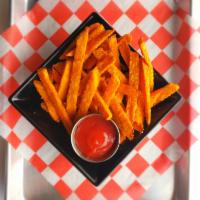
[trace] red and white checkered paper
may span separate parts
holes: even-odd
[[[180,8],[171,0],[138,1],[134,0],[87,0],[64,1],[52,0],[40,0],[29,12],[0,36],[0,134],[38,170],[55,188],[64,198],[71,199],[139,199],[143,194],[153,183],[156,177],[161,175],[189,149],[191,145],[197,141],[200,106],[198,100],[200,96],[199,78],[200,68],[200,26],[195,22]],[[169,81],[177,82],[181,87],[180,91],[183,97],[182,102],[171,112],[160,123],[123,161],[100,186],[95,187],[64,157],[28,122],[9,104],[7,99],[11,94],[68,36],[91,12],[97,10],[121,35],[130,32],[133,36],[133,47],[138,49],[137,41],[139,37],[143,36],[149,49],[153,64],[158,71]]]

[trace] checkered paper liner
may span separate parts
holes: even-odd
[[[156,178],[163,174],[198,140],[198,125],[200,121],[200,105],[198,101],[200,94],[200,80],[198,76],[200,69],[200,26],[182,9],[172,0],[156,0],[152,1],[120,0],[87,0],[64,1],[52,0],[40,0],[34,7],[15,24],[13,25],[0,36],[0,134],[38,170],[55,188],[63,198],[70,199],[140,199],[144,193],[152,185]],[[160,122],[157,126],[123,161],[100,186],[95,187],[62,155],[15,109],[8,102],[8,98],[19,86],[73,31],[93,10],[98,12],[121,34],[132,32],[133,38],[133,48],[138,49],[137,39],[142,36],[146,41],[154,67],[169,81],[177,82],[180,86],[180,92],[183,97],[181,103]]]

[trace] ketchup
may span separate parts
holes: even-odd
[[[96,161],[103,160],[107,158],[114,152],[116,145],[118,145],[118,137],[117,130],[114,124],[110,121],[104,119],[99,115],[92,115],[87,117],[80,121],[77,127],[74,137],[76,146],[79,151],[83,157],[87,158],[87,159]]]

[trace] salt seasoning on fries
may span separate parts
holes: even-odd
[[[51,69],[44,68],[38,69],[38,75],[41,81],[34,80],[33,84],[43,100],[40,104],[41,108],[50,115],[55,122],[61,121],[69,133],[71,130],[75,121],[84,116],[91,113],[99,113],[107,120],[113,119],[117,125],[120,131],[120,139],[122,144],[126,139],[133,140],[135,131],[142,133],[145,126],[145,121],[147,126],[151,124],[151,108],[166,99],[178,90],[179,86],[175,83],[171,83],[154,91],[154,73],[152,64],[145,44],[142,38],[138,41],[143,57],[140,57],[139,54],[130,50],[129,45],[132,39],[130,33],[118,38],[113,30],[106,30],[101,23],[94,23],[81,32],[74,43],[70,45],[61,57],[63,60],[53,65]],[[126,64],[125,66],[120,63],[120,55]]]

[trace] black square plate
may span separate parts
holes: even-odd
[[[69,160],[96,186],[102,182],[108,175],[129,153],[150,131],[172,108],[181,98],[181,97],[177,92],[170,97],[152,109],[152,121],[150,126],[145,128],[144,134],[135,134],[137,135],[133,141],[127,141],[121,145],[117,153],[109,160],[100,164],[92,164],[84,161],[76,155],[72,148],[70,141],[70,137],[61,123],[60,124],[56,123],[51,119],[47,113],[40,108],[40,104],[41,100],[33,85],[33,80],[38,78],[36,72],[35,72],[19,87],[9,99],[12,105],[31,123]],[[51,67],[53,64],[58,62],[60,56],[65,50],[67,46],[71,44],[79,33],[87,26],[97,22],[102,23],[107,30],[113,28],[101,17],[96,13],[92,13],[66,40],[43,64],[42,66]],[[167,84],[167,82],[159,73],[155,71],[155,89],[163,86]]]

